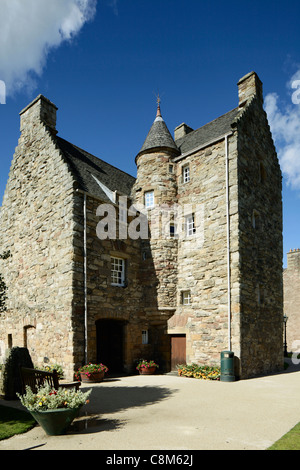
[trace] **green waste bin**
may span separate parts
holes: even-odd
[[[235,381],[234,368],[234,352],[230,351],[222,351],[221,354],[221,373],[220,380],[224,382],[231,382]]]

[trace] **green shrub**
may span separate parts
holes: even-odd
[[[33,368],[33,363],[27,348],[14,347],[9,350],[9,352],[2,369],[3,378],[2,389],[3,387],[2,394],[6,400],[13,400],[17,399],[17,393],[22,393],[22,386],[20,372],[20,366],[31,368]]]

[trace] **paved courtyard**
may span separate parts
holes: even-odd
[[[93,385],[89,403],[82,409],[80,417],[75,421],[66,436],[47,436],[39,426],[26,433],[0,442],[0,450],[23,450],[27,449],[48,450],[228,450],[265,450],[300,421],[299,393],[300,389],[300,366],[288,368],[288,372],[231,383],[207,381],[179,377],[174,375],[136,376],[109,378],[102,383]],[[18,406],[16,402],[5,402],[1,399],[1,404]]]

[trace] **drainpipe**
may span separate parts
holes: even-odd
[[[227,284],[228,298],[228,350],[231,351],[231,281],[230,258],[230,226],[229,203],[229,164],[228,141],[228,135],[225,135],[225,148],[226,170],[226,207],[227,229],[227,278],[228,286]]]
[[[88,360],[87,347],[87,196],[85,192],[84,194],[84,343],[85,363],[86,365]]]

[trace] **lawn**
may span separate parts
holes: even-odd
[[[16,434],[20,434],[25,432],[29,430],[35,426],[36,422],[28,412],[10,407],[0,405],[0,440],[6,439]]]
[[[299,423],[286,434],[272,445],[268,450],[300,450],[300,423]]]

